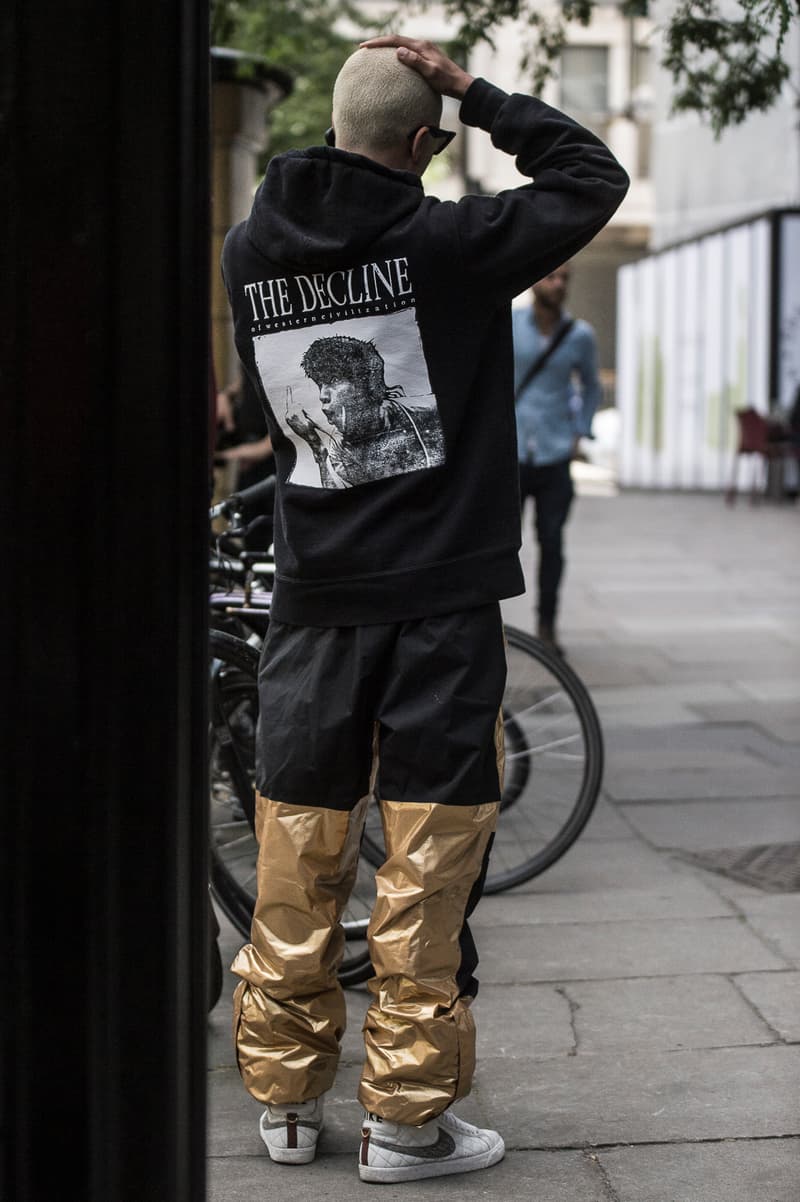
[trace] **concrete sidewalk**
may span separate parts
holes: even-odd
[[[800,509],[769,504],[728,509],[719,496],[623,494],[580,497],[570,524],[561,634],[571,662],[590,688],[603,722],[608,760],[602,798],[581,840],[547,873],[510,893],[483,899],[474,920],[481,958],[481,992],[476,1004],[478,1068],[473,1094],[456,1109],[464,1118],[500,1129],[509,1149],[504,1163],[486,1172],[377,1190],[381,1198],[534,1200],[538,1202],[798,1202],[800,1193],[800,707]],[[255,1128],[260,1108],[244,1091],[233,1063],[230,1036],[231,1005],[227,993],[209,1018],[209,1199],[213,1202],[349,1199],[376,1189],[359,1183],[355,1164],[361,1111],[354,1099],[360,1060],[360,1022],[367,1003],[363,988],[348,992],[350,1024],[319,1160],[308,1168],[271,1165]],[[506,604],[506,621],[531,629],[531,597]],[[223,920],[223,954],[229,961],[241,940]],[[525,564],[533,558],[526,534]]]

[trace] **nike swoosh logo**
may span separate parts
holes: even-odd
[[[405,1144],[396,1144],[376,1137],[373,1130],[371,1137],[372,1143],[386,1150],[400,1154],[425,1159],[440,1159],[451,1155],[455,1150],[456,1145],[452,1136],[444,1128],[438,1128],[438,1137],[436,1142],[430,1145],[416,1146]]]

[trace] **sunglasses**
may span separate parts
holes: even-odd
[[[410,143],[421,129],[426,129],[437,144],[433,151],[433,155],[438,155],[449,145],[456,136],[456,132],[441,129],[431,125],[419,125],[406,136]],[[330,147],[336,147],[334,127],[329,127],[324,136],[325,144]]]

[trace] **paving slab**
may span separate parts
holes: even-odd
[[[535,1198],[537,1202],[609,1202],[599,1164],[586,1154],[571,1151],[511,1152],[498,1165],[478,1174],[380,1187],[380,1197],[388,1202],[444,1202],[461,1202],[466,1196],[491,1202],[508,1202],[509,1197]],[[309,1166],[275,1166],[265,1157],[210,1158],[207,1202],[253,1202],[257,1199],[269,1198],[270,1202],[289,1202],[320,1197],[329,1202],[352,1202],[353,1196],[371,1197],[375,1187],[359,1182],[354,1154],[322,1154]]]
[[[719,655],[718,659],[698,657],[692,660],[676,660],[672,658],[675,648],[670,642],[662,641],[659,646],[659,653],[663,656],[666,666],[659,675],[650,677],[655,684],[660,679],[691,686],[698,685],[711,678],[729,686],[738,693],[743,693],[743,685],[756,668],[777,675],[786,670],[792,654],[785,641],[776,637],[773,648],[760,653],[757,647],[752,647],[750,656]],[[751,713],[763,703],[749,701]],[[747,712],[743,711],[740,720],[748,720]]]
[[[616,1202],[762,1202],[797,1202],[800,1177],[800,1139],[726,1141],[708,1144],[681,1143],[668,1146],[603,1150],[597,1154],[610,1183]]]
[[[776,1042],[776,1034],[764,1020],[757,1015],[732,982],[725,977],[708,975],[626,980],[569,982],[561,986],[562,994],[571,1004],[577,1054],[618,1051],[661,1050],[756,1045]]]
[[[263,1107],[245,1091],[237,1069],[231,1065],[210,1070],[208,1074],[207,1089],[208,1120],[207,1125],[207,1151],[210,1156],[260,1156],[263,1145],[258,1134],[257,1124]]]
[[[746,638],[718,632],[713,639],[709,639],[707,632],[698,633],[693,630],[683,630],[680,639],[672,640],[668,643],[663,639],[659,639],[659,648],[669,662],[671,668],[677,665],[691,666],[700,663],[713,666],[727,674],[729,664],[737,662],[748,665],[748,675],[764,677],[766,668],[786,669],[787,650],[781,626],[770,617],[768,628],[750,632]]]
[[[649,612],[624,618],[621,623],[624,630],[636,635],[682,634],[689,632],[716,636],[720,634],[739,634],[743,639],[778,633],[781,625],[769,614],[760,615],[751,611],[725,614],[719,612],[719,602],[709,595],[705,612],[676,613],[674,609],[660,614]],[[693,591],[688,589],[683,591],[682,598]],[[687,609],[691,604],[691,597],[687,596]]]
[[[794,922],[800,932],[800,892],[793,891],[779,894],[766,893],[759,891],[741,901],[740,908],[749,918],[763,917],[765,919],[787,919]]]
[[[727,901],[706,885],[689,877],[677,874],[655,884],[649,889],[602,889],[579,892],[546,892],[502,894],[482,898],[469,922],[474,930],[499,926],[534,925],[542,923],[626,921],[632,919],[653,919],[732,916],[735,912],[732,903]]]
[[[628,766],[634,765],[644,754],[648,764],[658,768],[674,766],[705,766],[709,752],[718,752],[723,755],[745,753],[758,761],[777,765],[800,764],[800,746],[783,743],[766,735],[755,720],[757,713],[751,708],[748,719],[734,722],[707,723],[704,727],[698,727],[696,723],[688,726],[671,728],[663,733],[610,729],[605,732],[606,751],[616,761]]]
[[[479,1063],[483,1058],[521,1055],[535,1059],[574,1054],[576,1049],[569,1001],[557,987],[550,985],[535,985],[497,986],[483,981],[473,1008],[477,1030],[476,1051]]]
[[[625,728],[632,730],[654,730],[661,731],[672,726],[682,727],[693,722],[698,724],[702,721],[691,704],[678,699],[660,698],[644,705],[635,699],[614,696],[614,690],[603,690],[603,697],[593,695],[603,729]]]
[[[712,680],[696,684],[688,684],[684,682],[671,682],[654,683],[650,685],[600,689],[593,691],[593,698],[598,706],[637,706],[645,710],[651,705],[658,706],[670,701],[689,706],[714,703],[742,701],[746,696],[740,688],[721,682]]]
[[[737,975],[733,978],[735,984],[772,1029],[787,1041],[800,1042],[800,971],[786,971],[743,974]]]
[[[795,967],[800,968],[800,894],[794,893],[782,895],[771,895],[758,898],[742,898],[739,904],[742,910],[747,917],[748,923],[766,942]]]
[[[729,702],[713,704],[699,704],[693,707],[701,718],[709,722],[751,722],[776,740],[780,740],[790,745],[796,745],[800,728],[800,702],[760,702],[756,704],[749,700],[745,702]]]
[[[635,595],[637,599],[637,609],[647,608],[648,614],[654,610],[662,612],[668,617],[670,626],[674,627],[677,620],[680,630],[686,629],[686,620],[675,616],[676,595],[682,599],[689,596],[694,604],[701,600],[706,609],[719,611],[719,591],[727,582],[722,574],[711,569],[706,577],[699,579],[689,566],[676,573],[665,571],[663,565],[649,563],[638,572],[636,562],[627,562],[632,578],[623,580],[611,578],[598,581],[594,586],[598,596],[623,602],[627,598]],[[694,628],[690,623],[688,628],[691,632]]]
[[[656,847],[700,851],[794,841],[800,839],[800,801],[785,798],[770,799],[765,797],[757,800],[725,799],[710,801],[701,799],[665,804],[654,802],[643,804],[626,804],[624,808],[625,817],[648,842]]]
[[[580,839],[571,847],[562,858],[540,875],[500,895],[507,899],[526,893],[545,892],[584,892],[600,889],[629,888],[646,888],[673,885],[680,875],[689,876],[690,872],[648,847],[635,837],[635,833],[627,823],[628,837],[623,840],[603,842],[602,846]]]
[[[233,1009],[232,1000],[234,990],[239,980],[228,968],[240,946],[244,943],[244,940],[219,908],[215,904],[215,911],[220,929],[218,944],[223,966],[223,983],[219,1000],[207,1018],[207,1063],[209,1070],[234,1065],[234,1054],[232,1030]]]
[[[345,996],[347,1012],[347,1025],[341,1047],[342,1064],[348,1064],[359,1068],[363,1061],[364,1051],[363,1036],[362,1032],[364,1019],[372,998],[365,984],[345,991]]]
[[[480,957],[479,979],[494,983],[559,982],[586,979],[606,979],[780,969],[788,966],[737,918],[711,918],[707,919],[562,924],[497,927],[477,940]]]
[[[697,861],[683,860],[678,854],[677,859],[691,867],[696,878],[705,884],[722,899],[733,905],[739,914],[742,899],[760,898],[764,896],[763,890],[756,886],[734,879],[703,865]]]
[[[589,820],[580,837],[582,842],[618,840],[631,838],[632,833],[630,828],[620,815],[618,810],[601,794],[596,803]]]
[[[225,987],[220,1000],[208,1018],[207,1029],[207,1065],[209,1070],[230,1067],[235,1063],[232,1029],[232,991]]]
[[[650,764],[647,754],[643,754],[638,767],[625,767],[611,760],[604,779],[604,790],[616,801],[675,800],[798,797],[800,785],[797,766],[783,768],[755,761],[752,756],[727,754],[709,749],[705,764],[688,768],[677,762],[670,768]]]
[[[685,1140],[778,1137],[800,1134],[800,1109],[797,1104],[800,1049],[783,1045],[767,1047],[575,1056],[543,1061],[526,1058],[485,1059],[479,1064],[476,1084],[482,1104],[512,1148],[575,1147],[624,1143],[661,1143]]]
[[[609,654],[609,648],[604,632],[598,632],[589,642],[583,632],[579,636],[572,630],[567,649],[569,662],[592,693],[596,689],[635,685],[649,685],[665,675],[666,662],[662,654],[647,647],[632,647],[624,644],[615,648],[613,654]]]
[[[629,740],[629,746],[623,749],[615,741],[616,731],[606,737],[607,764],[606,783],[609,777],[644,771],[657,774],[671,772],[708,771],[709,760],[718,757],[729,766],[751,769],[757,764],[764,765],[764,760],[756,756],[745,746],[731,746],[731,740],[717,738],[716,731],[695,727],[677,728],[677,732],[683,736],[680,742],[658,737],[658,732],[635,732]],[[739,728],[749,733],[753,728]],[[616,800],[618,795],[611,789],[613,795]]]
[[[785,673],[771,678],[751,679],[742,682],[741,688],[744,693],[758,702],[787,702],[792,703],[800,701],[800,682],[795,674],[789,675]],[[797,667],[795,656],[795,667]]]

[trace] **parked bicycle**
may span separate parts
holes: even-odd
[[[484,892],[496,893],[528,881],[555,863],[576,841],[593,811],[603,778],[603,740],[599,721],[590,695],[573,669],[534,637],[507,624],[507,681],[502,703],[506,763],[498,826]],[[255,900],[257,847],[253,831],[258,652],[268,623],[272,565],[267,557],[251,560],[234,555],[240,501],[234,495],[211,512],[232,522],[223,553],[230,566],[227,589],[216,589],[212,596],[215,629],[211,630],[210,835],[211,883],[215,897],[236,928],[247,938]],[[370,805],[364,832],[358,878],[343,925],[348,939],[339,977],[344,985],[353,985],[371,974],[369,958],[363,944],[374,895],[374,870],[385,861],[379,806]]]

